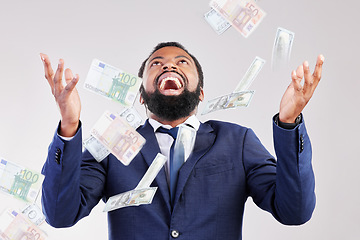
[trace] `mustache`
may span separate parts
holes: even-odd
[[[158,82],[160,78],[163,74],[171,72],[174,73],[178,74],[182,79],[184,83],[184,85],[187,85],[188,81],[186,77],[182,74],[174,70],[170,70],[172,71],[165,71],[158,76],[155,80],[155,84],[158,85]]]

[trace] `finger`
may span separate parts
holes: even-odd
[[[67,95],[71,94],[71,93],[75,88],[75,87],[79,80],[79,75],[77,74],[76,73],[75,77],[72,78],[71,81],[69,81],[65,87],[65,91],[67,92]]]
[[[73,74],[71,70],[72,69],[67,68],[65,71],[65,81],[67,85],[74,77],[73,78]]]
[[[301,91],[302,90],[301,81],[303,77],[304,74],[303,67],[301,64],[297,69],[292,72],[292,80],[294,87],[297,91]]]
[[[324,62],[324,56],[321,54],[320,54],[317,59],[316,65],[315,68],[313,75],[316,80],[316,81],[320,81],[321,77],[322,70],[322,66]]]
[[[300,83],[301,81],[301,77],[300,79],[297,75],[297,73],[294,69],[291,74],[292,82],[292,84],[295,90],[297,91],[301,91],[302,89],[302,87]]]
[[[311,87],[312,87],[314,83],[312,75],[309,68],[309,64],[308,61],[306,61],[303,63],[304,75],[304,89],[305,91],[309,89],[311,89]]]
[[[304,70],[303,65],[301,65],[297,68],[296,72],[296,76],[297,74],[298,79],[302,80],[302,79],[304,75]]]
[[[64,61],[61,59],[59,59],[58,67],[55,74],[53,81],[54,81],[54,85],[55,95],[58,95],[63,89],[62,78],[64,70]]]
[[[54,86],[53,80],[54,74],[54,72],[51,66],[51,64],[49,58],[46,54],[40,53],[40,56],[44,66],[45,77],[47,80],[52,90],[53,90]]]

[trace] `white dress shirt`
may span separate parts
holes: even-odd
[[[158,144],[159,145],[161,154],[162,154],[167,157],[168,160],[166,166],[165,164],[165,169],[167,176],[168,184],[170,178],[169,173],[170,163],[169,158],[170,160],[170,149],[172,144],[174,140],[169,134],[165,133],[157,132],[156,130],[161,127],[163,127],[167,129],[171,129],[173,127],[169,125],[164,125],[153,119],[149,119],[149,124],[153,127]],[[193,127],[196,130],[197,132],[200,126],[200,123],[198,119],[195,115],[192,115],[183,123],[177,126],[186,125]],[[186,161],[190,154],[190,152],[185,152],[185,161]]]

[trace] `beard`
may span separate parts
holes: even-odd
[[[185,88],[183,92],[179,95],[175,96],[168,96],[161,94],[157,87],[154,93],[147,93],[142,84],[140,91],[146,107],[159,118],[168,121],[172,121],[177,120],[181,118],[189,116],[192,111],[198,106],[200,100],[199,98],[201,90],[200,85],[198,85],[195,91],[191,92]]]

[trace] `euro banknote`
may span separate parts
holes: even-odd
[[[245,74],[241,80],[238,84],[233,92],[239,92],[243,91],[248,90],[248,89],[261,70],[266,61],[263,59],[257,56],[256,56],[252,63]]]
[[[24,216],[34,224],[38,226],[42,224],[44,222],[45,218],[45,217],[40,207],[34,203],[33,204],[27,205],[21,212]]]
[[[97,161],[100,162],[104,159],[110,154],[110,150],[107,149],[101,142],[97,140],[94,136],[91,135],[83,141],[83,143],[84,147],[88,150]],[[135,108],[131,107],[130,108],[126,108],[119,114],[123,119],[127,121],[130,126],[131,126],[135,129],[142,124],[143,121],[141,117]]]
[[[151,204],[154,196],[157,190],[157,187],[149,187],[151,188],[136,189],[113,196],[109,198],[104,208],[104,212],[112,211],[120,208],[132,206],[138,206],[146,204]]]
[[[98,162],[100,162],[106,158],[111,152],[109,149],[104,146],[101,142],[97,140],[94,136],[91,135],[83,141],[83,145]]]
[[[231,24],[220,14],[215,10],[212,7],[204,16],[205,19],[208,23],[214,30],[218,35],[220,35],[225,32],[225,31],[231,27]]]
[[[40,190],[44,177],[41,173],[9,161],[1,158],[0,165],[0,190],[4,192],[12,195],[16,198],[28,202],[35,202]]]
[[[256,29],[266,15],[266,13],[256,4],[254,0],[211,0],[210,5],[215,10],[220,14],[236,29],[246,38]]]
[[[127,107],[131,106],[133,105],[139,90],[142,80],[136,76],[101,61],[97,59],[93,59],[91,66],[88,73],[84,84],[84,88],[101,95],[105,97],[113,100]]]
[[[4,216],[4,214],[1,215],[2,220],[5,220],[2,218],[6,217],[5,221],[1,221],[3,225],[6,221],[8,221],[8,223],[1,227],[1,235],[2,239],[17,240],[31,239],[38,240],[43,240],[47,239],[47,234],[44,232],[38,227],[26,218],[22,213],[18,213],[17,211],[13,211],[9,212],[4,213],[9,216]]]
[[[206,105],[201,114],[202,115],[208,114],[208,113],[224,109],[227,109],[239,107],[248,107],[249,104],[255,91],[251,90],[246,90],[248,91],[237,92],[218,97],[207,102]]]
[[[290,60],[291,52],[294,40],[295,33],[283,28],[279,27],[277,30],[274,42],[273,50],[272,55],[272,69],[275,70],[282,68],[287,66]]]
[[[138,153],[142,147],[145,143],[145,139],[121,117],[106,111],[96,123],[91,130],[90,133],[93,136],[126,166],[129,165],[132,160]]]
[[[130,107],[124,109],[119,113],[120,117],[124,118],[128,123],[130,125],[135,129],[136,129],[142,124],[143,120],[139,113],[137,111],[134,107]]]

